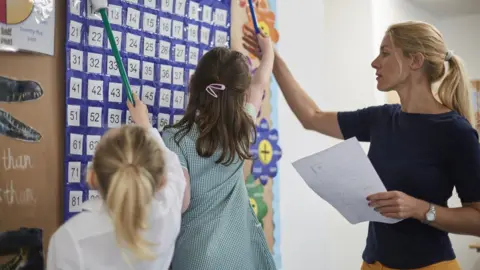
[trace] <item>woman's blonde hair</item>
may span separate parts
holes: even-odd
[[[163,185],[164,164],[163,153],[159,145],[147,132],[144,128],[138,126],[131,125],[111,130],[104,135],[97,146],[92,166],[98,188],[104,200],[112,218],[118,243],[126,247],[139,259],[154,259],[154,254],[149,248],[152,244],[142,238],[140,234],[146,227],[150,207],[155,191]]]
[[[442,35],[433,25],[423,22],[410,21],[391,25],[386,32],[395,46],[402,49],[405,56],[409,56],[414,53],[422,53],[425,58],[424,70],[428,77],[429,82],[432,84],[439,81],[445,76],[438,89],[438,97],[441,103],[448,108],[457,112],[468,120],[472,125],[475,122],[470,99],[469,82],[462,60],[457,56],[449,52]],[[445,61],[448,61],[448,73],[446,70]]]

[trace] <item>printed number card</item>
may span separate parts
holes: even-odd
[[[218,46],[229,46],[230,38],[230,0],[109,0],[108,16],[112,27],[115,42],[120,51],[126,71],[130,80],[132,91],[137,94],[148,107],[150,122],[161,132],[165,126],[178,122],[183,116],[188,98],[187,84],[200,58],[206,51]],[[64,217],[65,220],[82,211],[84,202],[101,197],[97,190],[90,190],[86,182],[87,169],[91,166],[93,155],[102,135],[109,129],[132,123],[131,117],[126,106],[127,98],[122,84],[119,70],[99,14],[95,14],[87,1],[67,0],[66,85],[67,116],[66,121]]]

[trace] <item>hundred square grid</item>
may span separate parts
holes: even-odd
[[[221,46],[229,46],[230,38],[230,0],[110,0],[108,11],[109,20],[131,84],[132,92],[136,93],[148,107],[150,119],[154,127],[161,131],[165,125],[175,123],[182,118],[187,101],[187,85],[200,57],[211,48]],[[66,74],[66,117],[64,219],[67,220],[82,210],[82,202],[91,198],[98,197],[98,191],[89,189],[85,181],[85,171],[91,160],[98,142],[105,131],[132,121],[126,106],[127,99],[122,85],[119,71],[99,15],[93,13],[86,0],[68,0],[67,9]]]

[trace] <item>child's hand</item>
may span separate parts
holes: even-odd
[[[245,49],[259,58],[260,62],[253,76],[249,90],[247,102],[253,105],[258,113],[262,105],[264,92],[269,86],[275,58],[275,52],[271,38],[262,33],[256,34],[254,30],[244,25],[244,35],[243,37]]]
[[[149,120],[147,106],[140,100],[136,94],[133,94],[134,101],[135,103],[135,107],[129,100],[127,103],[128,108],[130,112],[132,119],[136,124],[141,126],[145,128],[151,128],[152,126]]]
[[[262,33],[260,33],[256,35],[258,41],[258,45],[260,49],[260,54],[261,52],[262,56],[268,54],[273,54],[273,44],[270,37]]]
[[[260,59],[266,54],[272,55],[274,52],[273,44],[270,37],[262,33],[256,34],[254,30],[250,27],[244,25],[243,46],[249,53],[254,55]]]

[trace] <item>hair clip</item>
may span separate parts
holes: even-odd
[[[211,84],[206,87],[206,91],[212,96],[216,98],[218,97],[214,90],[217,90],[222,91],[226,89],[225,85],[221,84],[214,83],[212,84]]]
[[[445,61],[450,61],[452,58],[454,54],[453,51],[449,50],[448,50],[445,56],[445,60],[444,58]]]

